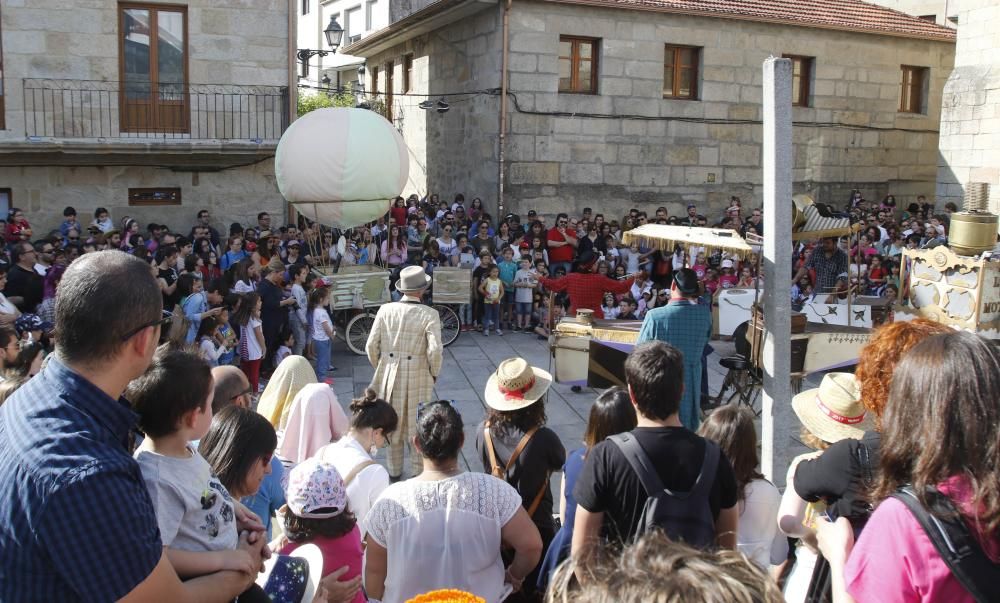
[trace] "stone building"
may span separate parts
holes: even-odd
[[[853,0],[764,0],[754,3],[696,2],[689,0],[520,0],[509,5],[508,110],[502,125],[500,100],[505,4],[481,0],[438,0],[396,15],[391,26],[347,47],[344,51],[366,58],[372,85],[382,94],[397,92],[404,77],[412,92],[451,106],[447,114],[419,108],[412,96],[396,103],[394,116],[414,156],[410,175],[423,180],[417,191],[479,195],[492,207],[500,194],[509,208],[547,213],[588,206],[616,215],[638,204],[666,205],[673,214],[691,201],[715,214],[736,194],[754,205],[760,196],[762,61],[772,54],[796,58],[794,188],[840,205],[853,187],[874,198],[892,192],[902,198],[933,194],[936,178],[940,95],[954,58],[954,30],[894,11]],[[500,132],[506,133],[500,162]]]
[[[64,207],[75,206],[83,223],[88,224],[96,207],[106,207],[116,220],[128,214],[143,223],[155,221],[186,232],[200,208],[211,210],[217,229],[228,231],[229,222],[255,223],[256,213],[265,210],[283,216],[285,205],[275,185],[273,158],[278,139],[294,113],[294,102],[287,91],[295,84],[291,41],[295,25],[288,0],[183,0],[169,4],[75,0],[3,0],[0,17],[3,98],[0,110],[0,200],[25,210],[39,234],[60,224]]]
[[[958,14],[958,33],[954,68],[944,87],[940,142],[940,160],[938,174],[937,202],[939,207],[949,201],[955,201],[960,207],[965,185],[969,183],[990,183],[990,210],[1000,214],[1000,5],[994,0],[952,0],[952,7]]]

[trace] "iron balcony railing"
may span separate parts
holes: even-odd
[[[114,139],[118,138],[157,139],[276,141],[289,125],[289,92],[287,87],[202,84],[155,84],[148,82],[114,82],[79,80],[25,79],[23,88],[24,102],[25,136],[33,137]]]

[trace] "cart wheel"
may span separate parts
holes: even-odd
[[[461,322],[457,313],[449,306],[441,304],[434,304],[432,307],[438,311],[441,323],[441,333],[443,344],[446,347],[452,343],[459,337],[461,330]]]
[[[358,355],[366,355],[365,347],[375,319],[375,313],[364,312],[352,318],[348,323],[345,329],[345,341],[351,351]]]

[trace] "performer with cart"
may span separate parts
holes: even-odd
[[[442,365],[442,352],[441,323],[438,310],[423,303],[422,296],[431,283],[431,279],[420,266],[409,266],[400,271],[397,288],[403,295],[401,301],[388,303],[379,308],[366,344],[366,353],[375,371],[371,385],[381,398],[389,401],[398,414],[400,422],[397,434],[392,440],[387,460],[389,475],[395,480],[402,478],[404,447],[415,427],[418,403],[433,399],[433,387]],[[422,471],[422,462],[420,454],[411,449],[410,463],[413,477]]]

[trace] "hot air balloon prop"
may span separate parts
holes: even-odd
[[[387,212],[392,199],[400,194],[407,181],[409,166],[407,149],[401,136],[391,123],[373,111],[353,108],[323,108],[308,113],[291,124],[279,141],[275,161],[276,178],[279,191],[302,215],[323,225],[344,230],[373,221]]]

